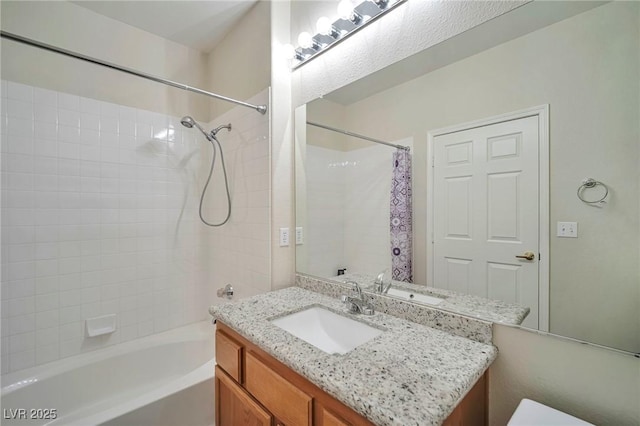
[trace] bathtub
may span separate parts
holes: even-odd
[[[214,328],[208,320],[166,332],[9,374],[2,377],[2,425],[76,425],[135,426],[154,425],[208,426],[214,424],[214,379],[215,351]],[[48,419],[35,419],[31,417],[48,417]]]

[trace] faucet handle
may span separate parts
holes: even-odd
[[[366,305],[361,308],[361,313],[364,315],[374,315],[375,311],[373,307],[370,305]]]
[[[377,293],[384,293],[385,283],[385,277],[389,271],[389,269],[385,269],[377,275],[377,277],[374,281],[374,288]]]
[[[225,297],[228,299],[232,299],[234,292],[234,291],[233,287],[229,284],[228,284],[223,288],[221,288],[217,290],[217,296],[221,298]]]
[[[350,281],[346,281],[346,284],[351,284],[356,292],[358,293],[358,297],[361,299],[363,299],[362,291],[359,285],[356,281],[348,280]]]

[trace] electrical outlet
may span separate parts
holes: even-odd
[[[567,238],[578,238],[578,226],[577,222],[557,222],[557,236]]]
[[[304,239],[303,238],[303,228],[301,227],[296,227],[295,231],[295,235],[296,245],[300,245],[303,244]]]
[[[290,235],[289,234],[289,228],[280,228],[279,243],[280,247],[284,247],[289,246]]]

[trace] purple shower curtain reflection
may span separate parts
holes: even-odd
[[[408,150],[398,149],[393,155],[393,170],[390,199],[390,232],[392,268],[392,279],[397,281],[412,282],[412,200],[411,177],[411,155]]]

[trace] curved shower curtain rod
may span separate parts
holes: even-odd
[[[188,91],[208,96],[217,99],[233,103],[254,109],[264,115],[267,111],[267,105],[255,105],[220,95],[197,88],[148,74],[129,68],[121,66],[68,50],[44,43],[28,38],[4,31],[0,31],[0,36],[7,39],[60,54],[119,71],[132,75]]]

